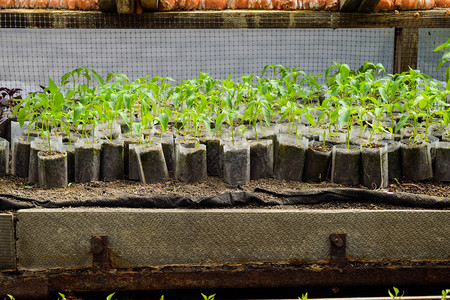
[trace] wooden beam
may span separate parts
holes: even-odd
[[[123,15],[112,13],[104,13],[96,11],[33,10],[11,9],[2,9],[0,13],[0,28],[80,28],[84,29],[93,28],[103,29],[116,28],[157,29],[206,29],[249,28],[394,28],[450,28],[450,17],[445,9],[435,9],[428,11],[408,11],[396,13],[392,12],[378,13],[347,13],[303,10],[295,11],[259,10],[244,10],[165,12],[147,12],[140,15]]]
[[[418,45],[418,28],[395,28],[394,53],[394,73],[401,73],[410,69],[408,68],[417,69]]]

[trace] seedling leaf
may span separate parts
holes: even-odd
[[[395,132],[399,132],[397,131],[400,130],[405,124],[409,118],[410,115],[408,113],[403,115],[402,115],[395,128]]]

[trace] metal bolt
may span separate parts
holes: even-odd
[[[330,239],[333,243],[335,246],[340,248],[344,246],[344,242],[343,241],[339,236],[335,235],[331,235],[330,238]]]
[[[104,250],[104,248],[102,244],[102,240],[101,237],[97,236],[95,236],[93,237],[93,241],[92,250],[93,254],[97,255],[101,254]]]

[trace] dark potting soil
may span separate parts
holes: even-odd
[[[53,157],[60,156],[64,156],[65,154],[66,153],[62,153],[57,151],[48,152],[50,151],[42,151],[41,154],[43,156]]]
[[[364,145],[363,146],[363,147],[368,148],[381,148],[385,146],[381,144],[377,144],[372,142],[372,143]]]
[[[196,183],[186,183],[172,179],[165,182],[153,184],[143,184],[137,181],[121,180],[109,182],[98,181],[85,183],[72,183],[63,188],[45,189],[40,188],[36,185],[28,186],[27,179],[12,175],[0,176],[0,198],[9,195],[42,201],[62,202],[77,201],[86,201],[98,199],[112,199],[128,197],[174,196],[187,197],[195,200],[207,197],[212,197],[220,194],[232,192],[246,192],[251,193],[267,202],[281,200],[269,193],[255,192],[255,189],[263,189],[272,191],[276,193],[286,193],[329,188],[343,188],[347,186],[326,182],[316,183],[292,182],[269,179],[254,180],[236,189],[229,188],[222,179],[215,177],[209,177],[204,181]],[[389,193],[403,192],[441,197],[450,197],[450,184],[428,180],[421,182],[398,182],[394,180],[382,191]],[[333,201],[315,204],[265,206],[265,208],[280,209],[373,209],[377,210],[406,208],[421,209],[417,207],[401,207],[384,203],[357,202],[347,201]],[[258,204],[249,204],[248,208],[257,208]],[[370,190],[364,187],[359,186],[363,190]]]
[[[309,145],[310,148],[315,150],[323,152],[327,152],[332,150],[332,146],[328,145],[318,144],[316,145]]]

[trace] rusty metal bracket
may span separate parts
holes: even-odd
[[[336,269],[340,269],[344,267],[347,263],[348,262],[346,254],[346,234],[344,233],[331,233],[329,237],[330,241],[330,265]]]
[[[101,235],[92,235],[91,240],[91,247],[93,258],[93,262],[92,267],[94,272],[98,272],[107,270],[111,268],[111,263],[110,254],[108,246],[108,237]]]

